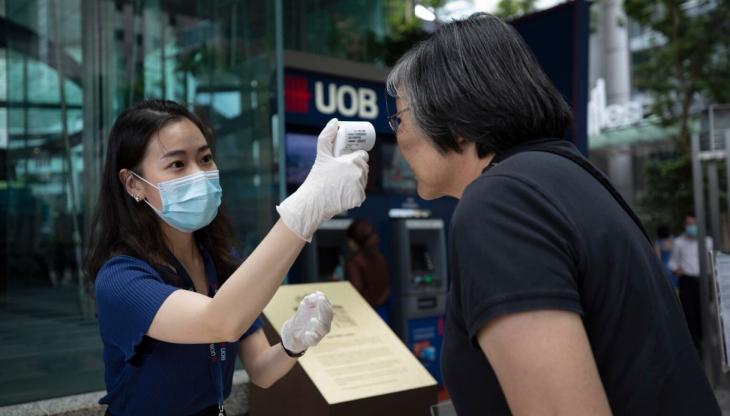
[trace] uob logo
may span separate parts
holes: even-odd
[[[377,94],[373,89],[361,87],[360,89],[349,85],[339,85],[332,83],[328,83],[325,91],[324,83],[320,81],[315,81],[315,104],[316,108],[320,113],[328,115],[337,112],[343,116],[348,117],[352,117],[356,115],[361,119],[375,119],[379,116],[379,111],[377,103]]]

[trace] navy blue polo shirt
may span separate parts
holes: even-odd
[[[180,285],[174,285],[164,281],[160,274],[148,263],[135,257],[120,255],[109,259],[98,272],[95,287],[100,332],[104,347],[103,354],[107,395],[100,400],[100,404],[107,404],[109,415],[189,415],[218,403],[214,368],[211,363],[210,344],[174,344],[150,338],[146,334],[159,308],[170,294],[179,289],[194,290],[192,282],[184,271],[180,272]],[[224,397],[229,397],[239,342],[225,343],[225,360],[220,357]],[[211,296],[218,285],[218,276],[211,258],[205,250],[201,250]],[[253,333],[261,327],[261,322],[258,318],[240,339]]]

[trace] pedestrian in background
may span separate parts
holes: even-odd
[[[662,224],[657,227],[655,246],[657,255],[661,260],[664,267],[665,273],[673,288],[678,292],[678,278],[672,271],[669,266],[673,245],[674,239],[670,233],[669,226]]]
[[[668,265],[670,269],[678,278],[679,296],[687,324],[698,352],[701,354],[702,328],[700,292],[700,257],[706,262],[707,254],[699,253],[698,236],[699,232],[696,218],[694,213],[687,213],[684,222],[684,232],[674,240],[671,254]],[[707,252],[711,251],[713,243],[711,237],[706,237],[706,248]]]
[[[353,220],[346,233],[348,245],[352,253],[345,263],[345,277],[350,282],[381,317],[384,321],[388,322],[389,318],[387,303],[390,293],[389,274],[386,260],[378,247],[380,240],[372,225],[364,219],[360,218]]]

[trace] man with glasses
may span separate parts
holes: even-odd
[[[480,14],[446,24],[401,57],[387,79],[388,93],[396,98],[397,111],[388,118],[401,152],[416,176],[418,194],[425,199],[450,196],[460,199],[452,218],[449,247],[451,274],[441,361],[443,378],[459,415],[559,414],[564,415],[720,415],[720,409],[707,380],[671,287],[667,284],[661,264],[640,222],[606,178],[579,153],[573,144],[561,139],[571,123],[571,110],[543,72],[525,43],[511,26],[488,14]]]

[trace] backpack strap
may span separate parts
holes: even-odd
[[[495,165],[507,158],[518,153],[536,151],[554,154],[561,156],[572,161],[581,167],[597,180],[613,197],[634,222],[644,235],[649,243],[653,246],[653,242],[638,217],[621,195],[604,175],[585,158],[574,153],[547,145],[548,142],[555,141],[554,140],[542,140],[532,145],[523,147],[509,151],[495,157],[498,162],[493,162],[490,166]]]

